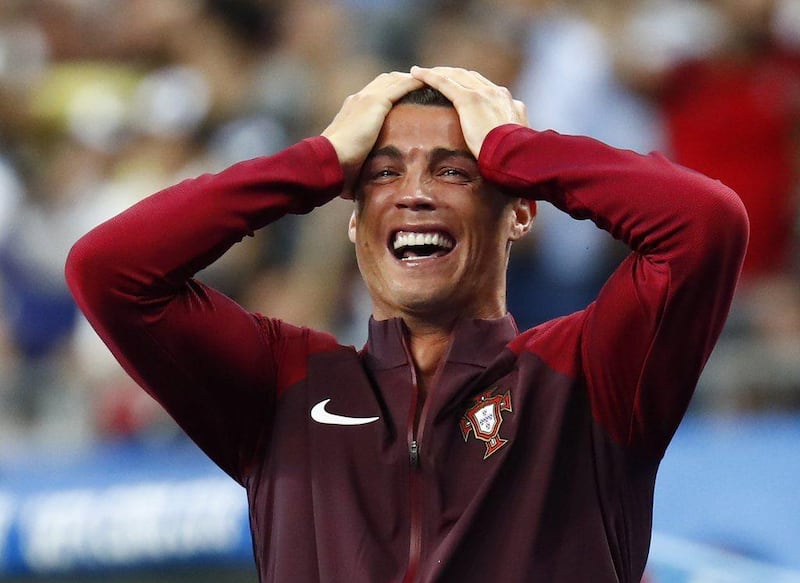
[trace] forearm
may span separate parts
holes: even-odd
[[[212,262],[245,236],[288,213],[305,213],[335,196],[341,186],[341,172],[328,142],[321,138],[302,142],[272,157],[255,159],[237,164],[220,173],[184,181],[151,196],[99,226],[78,241],[70,254],[67,274],[70,283],[78,293],[107,293],[111,289],[137,297],[174,293],[195,273]]]
[[[613,148],[590,138],[560,135],[551,131],[539,132],[516,126],[505,126],[494,130],[481,151],[481,172],[506,191],[523,197],[546,200],[578,219],[589,219],[637,252],[659,261],[703,262],[712,259],[717,265],[729,255],[734,263],[741,255],[746,238],[746,217],[743,206],[737,195],[719,182],[672,163],[659,154],[644,156],[631,151]]]

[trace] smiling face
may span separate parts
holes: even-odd
[[[373,313],[377,320],[395,317],[414,317],[436,324],[451,324],[457,317],[490,318],[505,315],[505,282],[509,242],[522,236],[530,227],[532,214],[529,202],[510,198],[491,188],[480,176],[477,162],[467,148],[455,109],[441,106],[402,104],[394,107],[387,117],[373,151],[364,163],[356,194],[356,208],[350,221],[349,234],[355,245],[358,264],[373,301]]]

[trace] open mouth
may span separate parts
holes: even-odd
[[[440,231],[425,232],[397,231],[390,239],[390,247],[397,259],[405,261],[414,259],[439,257],[447,255],[455,245],[455,241],[452,236],[447,233]]]

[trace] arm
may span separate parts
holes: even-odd
[[[67,262],[67,280],[79,306],[127,372],[168,410],[190,436],[226,471],[241,481],[241,470],[248,462],[273,404],[282,353],[298,334],[297,329],[250,314],[226,297],[193,279],[193,275],[246,235],[287,213],[306,213],[340,193],[342,176],[335,152],[326,139],[314,137],[271,157],[242,162],[220,173],[185,181],[152,196],[86,234],[73,248]]]
[[[661,455],[682,417],[700,374],[725,321],[743,259],[748,233],[746,213],[737,195],[721,183],[673,164],[658,154],[644,156],[628,151],[618,150],[588,138],[567,136],[508,125],[495,129],[484,142],[480,160],[482,173],[507,191],[546,200],[578,219],[589,219],[632,248],[632,253],[617,269],[588,310],[581,334],[582,366],[594,414],[616,441]]]

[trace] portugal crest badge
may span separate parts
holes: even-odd
[[[492,388],[480,394],[475,400],[473,406],[468,409],[460,421],[460,427],[465,443],[472,432],[476,439],[483,441],[486,445],[485,459],[503,447],[509,441],[500,437],[499,432],[503,421],[502,412],[513,412],[510,392],[506,390],[505,394],[492,394],[497,388]]]

